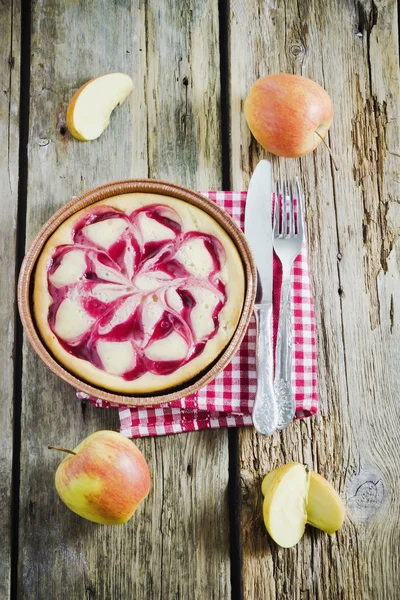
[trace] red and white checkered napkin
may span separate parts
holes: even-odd
[[[209,384],[194,395],[156,407],[140,407],[136,408],[119,406],[120,430],[123,435],[131,438],[162,435],[185,432],[209,428],[234,427],[252,425],[252,409],[256,388],[256,337],[255,320],[252,318],[242,344],[228,366]],[[296,404],[296,418],[304,418],[316,414],[318,407],[316,372],[316,347],[314,309],[308,270],[306,244],[295,262],[292,272],[293,285],[292,308],[294,332],[293,347],[292,382]],[[230,214],[239,226],[243,229],[246,192],[209,192],[203,195],[216,202]],[[274,254],[273,328],[274,346],[276,341],[282,273],[280,262]],[[93,398],[82,392],[76,391],[79,399],[89,399],[97,407],[118,406]]]

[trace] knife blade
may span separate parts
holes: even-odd
[[[254,171],[249,184],[247,195],[245,211],[245,233],[255,258],[258,273],[257,292],[254,309],[257,326],[257,390],[252,414],[254,426],[261,434],[270,435],[277,429],[279,416],[277,403],[273,389],[273,362],[272,329],[271,325],[272,317],[273,252],[272,225],[272,164],[266,160],[261,160]]]

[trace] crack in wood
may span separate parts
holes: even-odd
[[[393,334],[394,322],[394,301],[393,294],[391,294],[390,307],[389,315],[390,317],[390,333]]]
[[[357,2],[358,22],[358,27],[357,32],[363,35],[365,34],[370,35],[373,28],[377,23],[378,15],[378,10],[374,0],[372,0],[371,4],[371,8],[368,13],[363,3],[360,1]]]
[[[352,136],[356,155],[356,160],[353,168],[354,178],[361,190],[364,212],[362,226],[362,230],[364,249],[364,274],[365,288],[370,300],[370,322],[372,331],[380,324],[379,297],[377,283],[377,278],[380,272],[386,273],[388,269],[388,258],[397,238],[395,232],[390,229],[388,222],[389,200],[384,198],[384,180],[385,160],[387,153],[386,130],[388,119],[386,102],[380,103],[375,95],[367,98],[364,103],[361,92],[359,79],[357,76],[357,113],[353,120]]]
[[[86,421],[87,403],[85,401],[81,401],[80,405],[81,409],[81,413],[83,422],[87,422]]]
[[[181,117],[181,121],[183,126],[183,131],[184,137],[186,137],[187,131],[187,121],[189,117],[189,105],[188,92],[189,80],[187,76],[183,76],[182,83],[185,89],[185,108],[184,112]]]
[[[145,34],[144,32],[145,44],[145,69],[143,77],[144,92],[144,96],[145,100],[147,106],[149,106],[149,91],[148,87],[149,59],[149,48],[150,44],[149,37],[150,33],[149,14],[150,9],[148,3],[149,2],[144,2],[144,26]],[[150,122],[149,109],[146,112],[146,133],[147,139],[146,150],[147,154],[146,158],[147,162],[147,177],[150,178],[151,176],[150,159],[150,147],[151,143],[150,128]]]
[[[13,35],[12,35],[14,28],[14,11],[13,0],[12,0],[10,9],[10,29],[11,33],[10,40],[10,47],[8,63],[9,69],[9,81],[8,111],[7,134],[7,162],[8,176],[10,191],[12,191],[12,181],[10,165],[11,133],[11,129],[12,115],[11,111],[12,107],[12,88],[13,72],[15,65],[15,58],[13,55]]]

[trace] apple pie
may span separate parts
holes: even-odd
[[[245,289],[244,268],[238,251],[226,231],[206,212],[184,201],[158,194],[130,193],[112,197],[94,204],[78,212],[61,224],[48,240],[39,257],[34,276],[33,303],[35,321],[42,339],[48,349],[64,368],[86,382],[109,391],[125,394],[152,394],[181,385],[195,377],[215,361],[233,336],[242,311]]]

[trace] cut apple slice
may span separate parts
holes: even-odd
[[[122,104],[133,89],[133,81],[128,75],[121,73],[111,73],[90,80],[80,88],[76,92],[71,99],[67,111],[67,125],[70,132],[76,139],[83,141],[93,140],[99,137],[109,124],[110,116],[113,110],[118,104]]]
[[[282,466],[268,473],[262,483],[262,491],[264,496],[263,511],[264,522],[268,532],[274,541],[285,549],[297,544],[303,536],[307,520],[306,510],[308,490],[308,473],[302,464],[293,462]]]
[[[310,472],[307,508],[307,523],[331,535],[338,530],[342,526],[345,515],[345,509],[342,501],[339,495],[329,482],[323,477],[315,472]]]

